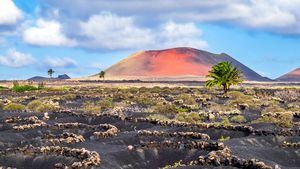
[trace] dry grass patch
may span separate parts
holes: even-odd
[[[24,105],[16,103],[11,103],[7,104],[7,105],[3,107],[3,110],[8,111],[24,111],[26,108]]]

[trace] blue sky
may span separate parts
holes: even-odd
[[[300,67],[300,0],[268,0],[264,1],[254,0],[193,1],[189,0],[184,1],[178,0],[155,0],[151,1],[141,0],[98,0],[72,0],[71,5],[69,0],[0,0],[0,79],[25,79],[37,75],[46,76],[47,69],[52,68],[56,71],[56,75],[66,73],[72,77],[78,77],[90,75],[108,67],[134,52],[141,50],[168,48],[186,46],[205,50],[215,53],[227,53],[244,64],[263,75],[271,78],[275,78],[296,68]]]

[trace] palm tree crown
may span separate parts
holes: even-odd
[[[48,75],[49,75],[51,79],[54,72],[53,69],[49,69],[48,71]]]
[[[213,86],[222,87],[223,87],[224,94],[225,92],[226,94],[228,90],[231,85],[236,85],[242,82],[243,81],[242,76],[242,74],[237,67],[233,66],[230,62],[221,62],[213,66],[208,75],[206,76],[210,78],[210,79],[205,82],[205,86],[209,87],[209,88]]]
[[[99,78],[103,78],[104,81],[105,74],[104,70],[103,72],[102,70],[99,74]]]

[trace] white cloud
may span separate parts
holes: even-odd
[[[145,20],[152,25],[158,25],[167,20],[171,19],[176,22],[217,22],[231,24],[245,27],[251,29],[261,30],[283,34],[300,34],[300,0],[203,0],[199,1],[191,0],[153,0],[149,1],[143,0],[110,0],[92,1],[84,4],[82,0],[72,0],[72,7],[67,0],[42,0],[45,1],[54,8],[59,8],[62,14],[68,16],[66,17],[86,18],[104,10],[123,16],[135,16],[141,20]]]
[[[160,44],[163,48],[178,47],[192,47],[196,48],[201,49],[207,48],[208,46],[207,42],[201,39],[202,31],[196,27],[197,26],[193,23],[176,23],[172,21],[170,21],[162,25],[160,32],[157,38],[161,42],[157,44]]]
[[[96,68],[97,69],[104,68],[104,65],[100,63],[91,63],[89,67],[90,68]]]
[[[11,25],[16,24],[19,20],[23,18],[23,15],[21,10],[17,8],[12,0],[0,0],[0,25]]]
[[[101,13],[101,14],[90,17],[87,22],[78,22],[81,28],[80,35],[84,37],[80,44],[82,46],[90,48],[103,49],[138,49],[161,48],[174,47],[185,46],[199,48],[205,48],[208,46],[207,43],[200,38],[202,31],[196,27],[196,25],[192,23],[176,23],[171,21],[159,26],[150,28],[144,28],[137,26],[137,25],[132,17],[122,17],[106,12]]]
[[[52,20],[48,21],[43,19],[38,19],[36,22],[36,26],[25,29],[22,36],[24,41],[30,44],[40,46],[75,46],[76,42],[73,40],[65,36],[62,30],[62,26],[59,22]]]
[[[150,33],[150,29],[141,28],[135,25],[133,18],[129,17],[121,17],[107,12],[103,12],[98,15],[94,15],[89,18],[88,21],[79,23],[81,29],[80,34],[83,36],[87,37],[88,41],[87,43],[84,43],[81,45],[93,48],[119,49],[134,48],[144,46],[144,47],[153,43],[153,39]]]
[[[29,54],[22,53],[17,51],[14,49],[9,49],[6,56],[0,56],[0,64],[5,65],[3,66],[14,67],[22,67],[34,64],[36,62],[34,58]]]
[[[51,68],[73,68],[78,66],[76,65],[78,65],[76,61],[71,58],[67,57],[60,58],[58,57],[47,57],[44,61],[45,66]]]

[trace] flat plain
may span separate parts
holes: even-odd
[[[14,91],[8,87],[0,90],[0,163],[3,167],[26,168],[170,168],[299,168],[300,128],[300,90],[298,84],[271,84],[257,83],[247,84],[234,88],[225,95],[218,89],[205,89],[201,83],[193,82],[172,83],[134,82],[80,82],[65,81],[61,82],[46,82],[45,88],[28,91]],[[6,82],[1,85],[11,87],[11,82]]]

